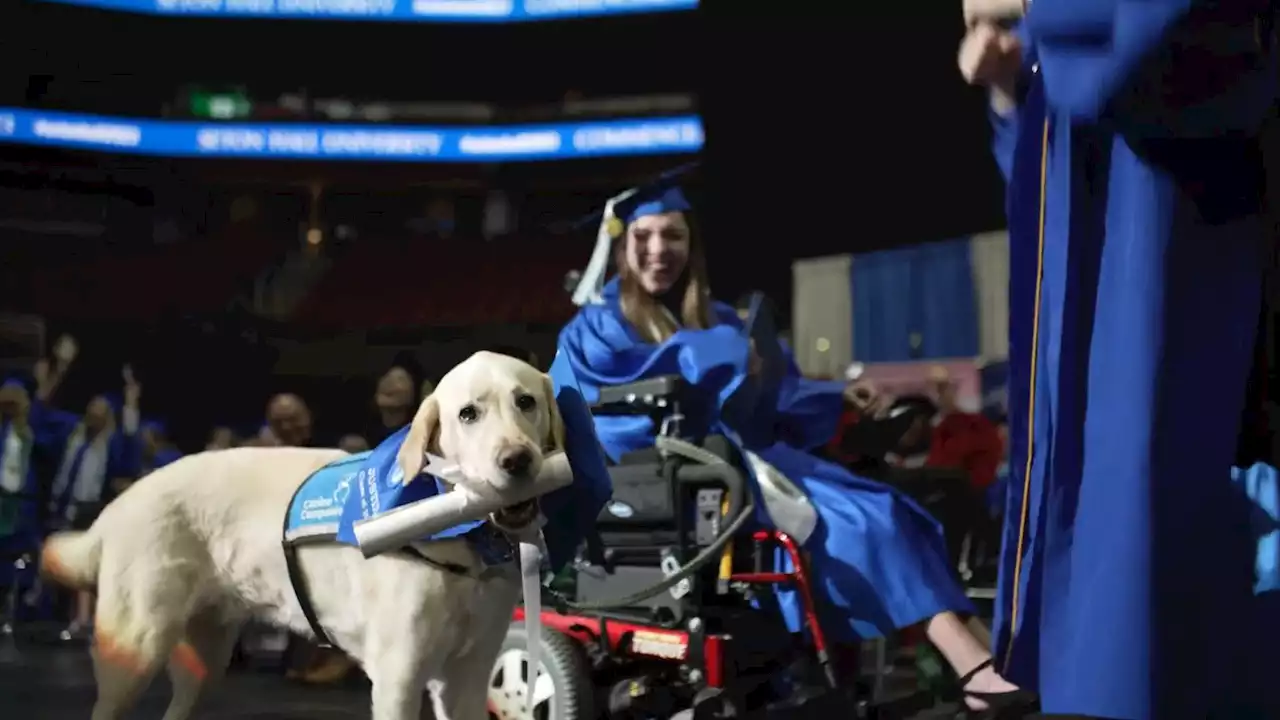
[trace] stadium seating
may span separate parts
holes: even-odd
[[[553,324],[565,322],[574,311],[563,290],[564,275],[579,264],[586,251],[566,241],[526,241],[510,238],[491,241],[439,240],[363,240],[341,257],[300,308],[296,321],[314,328],[369,327],[454,327],[499,324]]]
[[[171,313],[192,314],[223,312],[238,290],[246,289],[260,270],[280,255],[280,246],[252,233],[236,232],[229,235],[164,246],[155,246],[129,254],[97,253],[37,268],[28,273],[14,300],[20,306],[36,309],[48,316],[95,320],[154,320]]]

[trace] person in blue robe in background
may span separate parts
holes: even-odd
[[[143,476],[174,462],[184,455],[169,440],[165,424],[157,420],[149,419],[141,422],[137,439],[139,446],[139,476]]]
[[[966,79],[991,90],[997,161],[1007,178],[1010,239],[1010,397],[1012,456],[994,647],[1008,679],[1040,691],[1044,712],[1121,719],[1275,717],[1276,639],[1254,593],[1256,542],[1250,536],[1250,505],[1226,472],[1233,461],[1274,227],[1264,222],[1262,137],[1276,94],[1275,4],[1267,0],[1033,0],[964,0],[969,30],[959,56]]]
[[[72,337],[63,334],[54,345],[52,358],[35,361],[31,374],[16,374],[6,379],[0,389],[0,549],[6,560],[0,575],[14,571],[9,579],[16,591],[25,589],[22,605],[35,606],[41,598],[40,580],[34,573],[17,573],[17,565],[8,561],[36,553],[46,531],[42,501],[46,499],[41,479],[51,468],[52,461],[60,450],[58,428],[46,422],[41,411],[57,391],[79,349]],[[16,605],[8,610],[17,612]],[[34,563],[26,566],[34,570]]]
[[[123,372],[124,384],[123,402],[113,396],[99,395],[92,398],[82,416],[60,410],[43,401],[32,403],[32,422],[60,456],[50,494],[51,525],[87,530],[107,502],[137,478],[140,470],[140,448],[136,437],[140,421],[138,405],[141,389],[127,366]],[[76,613],[70,624],[61,634],[64,641],[87,637],[92,619],[92,593],[77,593]]]
[[[38,533],[39,507],[31,501],[38,489],[34,467],[32,460],[36,443],[35,433],[30,423],[31,395],[27,384],[21,377],[6,378],[0,386],[0,540],[8,544],[27,545],[25,541],[33,531]]]
[[[37,444],[36,430],[30,425],[31,388],[24,378],[16,376],[5,379],[0,388],[0,587],[10,587],[13,593],[26,591],[34,580],[33,574],[20,572],[17,560],[24,556],[34,557],[42,539],[38,479],[34,463]],[[18,611],[16,607],[0,608],[0,615]]]
[[[616,242],[599,244],[588,272],[600,272],[607,263],[600,254],[612,253],[618,276],[562,330],[559,342],[563,357],[571,364],[588,403],[598,398],[600,388],[660,375],[681,375],[692,388],[694,401],[682,405],[684,433],[722,432],[776,468],[807,495],[819,514],[817,527],[805,543],[824,627],[837,643],[890,634],[900,629],[922,627],[965,682],[966,703],[973,708],[1034,705],[1034,698],[1006,681],[990,667],[990,654],[959,617],[973,611],[948,562],[940,525],[913,502],[890,487],[856,476],[809,453],[825,444],[835,432],[842,409],[842,383],[804,380],[789,357],[775,407],[735,407],[735,397],[759,369],[759,361],[733,307],[712,300],[700,238],[691,228],[690,205],[681,190],[668,184],[643,189],[605,214]],[[656,429],[647,417],[596,415],[596,431],[607,454],[616,462],[624,453],[653,446]],[[779,589],[780,600],[792,632],[802,632],[804,620],[794,590]]]

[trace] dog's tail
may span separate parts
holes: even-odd
[[[100,537],[92,528],[87,531],[66,531],[53,533],[45,542],[41,554],[40,572],[47,577],[67,587],[86,590],[94,588],[97,584],[102,545]]]

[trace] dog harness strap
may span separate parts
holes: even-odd
[[[288,538],[291,513],[286,512],[282,531],[282,548],[289,580],[303,614],[320,646],[327,648],[335,647],[318,621],[297,556],[296,540]],[[302,489],[308,483],[304,482],[294,493],[288,507],[292,507]]]
[[[304,616],[320,646],[326,648],[336,648],[334,644],[329,638],[319,622],[310,599],[310,595],[297,558],[297,547],[286,539],[283,544],[283,549],[289,580]]]
[[[404,551],[427,564],[443,571],[462,576],[468,576],[472,574],[470,569],[464,566],[454,563],[439,561],[429,557],[421,551],[411,546],[405,546]]]

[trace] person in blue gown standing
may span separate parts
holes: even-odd
[[[27,382],[21,376],[6,378],[0,386],[0,541],[12,540],[21,545],[28,544],[33,535],[38,539],[39,506],[32,501],[38,489],[32,458],[36,443],[35,432],[30,423],[31,398]]]
[[[572,366],[587,401],[595,401],[600,388],[660,375],[683,375],[696,399],[682,406],[684,433],[722,432],[784,475],[806,495],[818,513],[816,527],[804,542],[825,628],[839,642],[879,636],[920,626],[965,681],[966,703],[973,709],[1034,705],[1034,698],[1006,681],[990,667],[990,654],[960,618],[973,611],[948,562],[940,525],[913,502],[896,491],[817,458],[808,451],[825,444],[834,433],[842,410],[842,383],[804,380],[790,359],[779,389],[765,404],[741,405],[760,363],[734,309],[711,299],[702,246],[691,226],[691,206],[680,189],[667,183],[641,190],[605,213],[614,241],[603,235],[588,271],[602,277],[611,253],[617,273],[560,333],[560,350]],[[615,461],[628,452],[653,446],[656,430],[649,418],[596,416],[596,431],[607,454]],[[793,590],[779,591],[781,604],[793,632],[801,632],[803,620]]]
[[[38,481],[34,462],[37,444],[36,431],[30,424],[31,388],[25,377],[13,376],[0,383],[0,586],[11,588],[11,593],[24,593],[35,579],[33,573],[18,571],[22,564],[15,561],[24,556],[33,557],[42,539]],[[19,609],[15,606],[0,608],[0,618],[10,623],[15,619],[6,615]]]
[[[31,414],[33,426],[39,428],[38,433],[61,458],[53,478],[48,509],[52,525],[80,530],[89,528],[107,502],[127,488],[139,476],[140,450],[136,437],[140,421],[139,406],[141,389],[127,365],[122,372],[124,383],[123,398],[107,395],[93,396],[82,416],[61,410],[44,401],[33,403]],[[92,593],[77,592],[75,616],[60,636],[65,640],[78,640],[90,636],[93,613]]]
[[[964,0],[970,28],[959,57],[966,79],[991,89],[997,161],[1007,178],[1010,239],[1010,397],[1012,458],[994,643],[1000,666],[1010,680],[1040,691],[1044,712],[1132,720],[1274,717],[1275,640],[1258,637],[1268,625],[1254,594],[1256,543],[1250,536],[1250,505],[1230,477],[1261,304],[1263,273],[1275,230],[1264,222],[1263,131],[1276,94],[1275,9],[1271,0],[1033,0]]]
[[[148,419],[141,422],[137,436],[139,464],[139,477],[144,476],[174,462],[184,456],[170,441],[166,425],[161,421]]]

